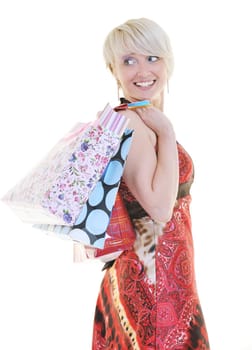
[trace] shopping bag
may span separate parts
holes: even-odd
[[[116,154],[112,157],[100,179],[96,184],[88,199],[83,206],[81,211],[74,225],[71,227],[64,225],[45,225],[47,224],[34,225],[34,227],[44,230],[54,235],[81,243],[86,246],[86,249],[91,248],[95,248],[93,253],[97,256],[103,253],[98,249],[106,249],[106,253],[116,249],[118,250],[129,245],[132,240],[126,237],[131,228],[131,223],[127,215],[127,211],[123,206],[122,200],[118,194],[120,184],[131,143],[133,134],[132,130],[127,129],[122,136],[120,144]],[[116,205],[114,209],[115,202]]]
[[[23,179],[6,194],[2,199],[5,203],[9,205],[23,221],[38,224],[64,225],[64,227],[72,227],[78,219],[83,207],[87,201],[90,194],[96,186],[109,163],[111,159],[117,152],[121,142],[122,135],[127,127],[128,119],[121,114],[116,112],[107,104],[97,120],[93,122],[87,123],[80,123],[69,133],[62,138],[40,163]]]
[[[103,249],[92,246],[79,243],[74,243],[74,248],[73,252],[74,258],[74,262],[82,262],[88,259],[98,259],[104,262],[113,260],[119,256],[123,251],[131,249],[134,243],[135,239],[135,232],[130,218],[127,210],[124,203],[121,195],[119,190],[117,194],[114,206],[112,210],[110,221],[106,232],[104,245]]]

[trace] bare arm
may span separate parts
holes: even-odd
[[[124,175],[124,179],[130,190],[152,219],[157,221],[166,222],[170,220],[177,194],[178,186],[179,169],[178,164],[178,155],[175,135],[171,124],[167,117],[159,110],[154,107],[149,107],[145,109],[138,109],[137,113],[130,111],[126,112],[130,119],[130,128],[134,129],[134,135],[131,149],[126,164]]]

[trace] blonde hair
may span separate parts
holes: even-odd
[[[131,19],[116,27],[111,31],[110,31],[105,40],[103,48],[103,53],[106,65],[113,72],[113,68],[115,61],[115,57],[121,56],[125,54],[132,53],[148,55],[154,55],[164,59],[167,68],[168,78],[171,76],[174,66],[174,62],[172,50],[169,37],[163,29],[155,22],[146,18],[140,18],[138,19]]]

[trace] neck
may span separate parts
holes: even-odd
[[[151,100],[152,105],[162,111],[163,111],[164,107],[164,95],[162,94],[159,98]]]
[[[150,101],[153,106],[162,111],[164,110],[164,94],[162,93],[161,95],[156,98],[151,99]],[[122,99],[124,99],[130,102],[134,102],[137,100],[131,97],[126,96]]]

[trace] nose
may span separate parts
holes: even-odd
[[[145,60],[147,59],[142,59],[144,60],[140,60],[138,66],[137,75],[140,77],[144,77],[148,76],[150,71],[150,67],[147,61]]]

